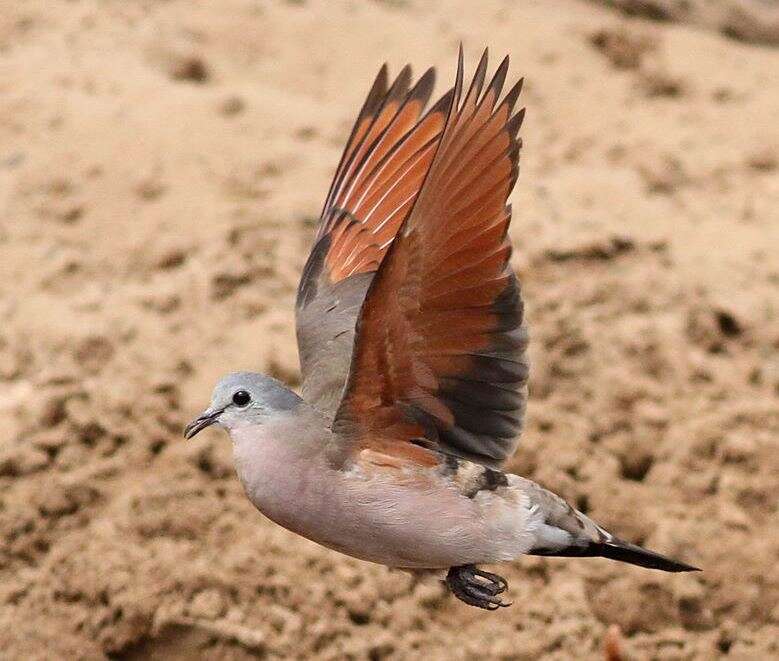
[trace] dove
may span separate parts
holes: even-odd
[[[436,74],[432,67],[413,84],[409,65],[390,83],[386,64],[382,67],[355,122],[326,199],[311,253],[304,267],[296,298],[296,325],[302,377],[301,396],[270,376],[249,372],[230,373],[216,385],[209,407],[185,428],[186,439],[215,424],[231,436],[236,471],[249,500],[269,520],[330,549],[366,561],[412,572],[439,574],[453,594],[467,604],[492,611],[506,605],[507,580],[480,567],[513,561],[524,555],[606,558],[666,572],[694,571],[698,569],[616,537],[547,488],[500,468],[516,449],[525,414],[528,390],[527,327],[519,283],[510,265],[512,247],[507,233],[512,213],[507,201],[517,179],[524,109],[515,111],[522,79],[503,94],[510,59],[504,58],[487,83],[488,54],[486,49],[465,91],[461,46],[454,86],[428,108]]]

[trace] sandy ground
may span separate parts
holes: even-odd
[[[591,1],[619,8],[629,15],[649,17],[656,20],[680,22],[699,26],[745,42],[779,45],[779,2],[775,0],[591,0]]]
[[[0,648],[2,658],[228,659],[271,658],[597,659],[609,625],[622,627],[626,655],[635,659],[765,659],[779,656],[779,94],[779,50],[732,39],[706,28],[629,17],[595,3],[570,0],[507,2],[253,2],[53,1],[3,3],[0,13]],[[469,608],[433,584],[337,555],[277,528],[251,509],[233,473],[229,441],[214,429],[187,443],[180,438],[182,425],[205,406],[216,377],[237,367],[266,370],[295,384],[298,376],[291,304],[316,217],[354,115],[380,63],[439,66],[441,91],[453,75],[457,44],[463,39],[471,68],[484,45],[512,56],[513,73],[526,76],[523,168],[514,197],[515,268],[522,279],[532,334],[531,396],[524,440],[510,467],[558,491],[620,535],[699,565],[700,575],[663,575],[602,560],[527,559],[505,569],[515,605],[492,615]]]

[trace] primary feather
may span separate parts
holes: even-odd
[[[434,84],[435,72],[431,68],[411,88],[411,70],[406,66],[395,81],[389,85],[386,64],[380,71],[358,116],[337,169],[320,218],[314,246],[305,267],[299,284],[296,308],[297,335],[303,378],[303,396],[332,418],[339,403],[351,361],[355,324],[368,287],[399,227],[410,211],[429,168],[444,125],[452,94],[448,92],[425,113],[425,108]]]
[[[522,422],[528,369],[525,353],[527,339],[518,282],[510,266],[511,246],[507,236],[512,210],[505,204],[517,177],[520,141],[517,137],[524,111],[512,114],[521,82],[499,103],[509,59],[504,60],[483,92],[487,63],[486,50],[463,100],[462,59],[459,66],[455,90],[435,156],[417,198],[369,288],[358,321],[353,360],[344,397],[335,419],[336,428],[351,432],[360,445],[393,441],[398,447],[421,438],[450,454],[496,466],[513,453]]]

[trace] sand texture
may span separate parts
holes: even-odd
[[[3,659],[600,659],[608,627],[619,626],[628,659],[779,659],[779,49],[694,22],[656,21],[585,0],[331,2],[44,0],[2,3],[0,22],[0,654]],[[380,64],[439,67],[439,93],[451,82],[460,39],[471,71],[485,44],[497,59],[510,52],[513,76],[525,75],[522,169],[513,201],[514,266],[522,282],[532,340],[530,397],[524,441],[509,467],[560,493],[619,535],[705,568],[700,574],[668,575],[600,560],[530,558],[504,568],[514,606],[491,614],[467,607],[436,584],[340,556],[275,527],[251,508],[234,474],[229,439],[213,429],[186,443],[180,429],[207,404],[215,379],[234,368],[264,370],[295,385],[299,380],[293,321],[294,293],[324,195],[359,106]]]

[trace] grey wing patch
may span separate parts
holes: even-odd
[[[298,290],[296,309],[296,329],[302,376],[302,393],[305,400],[332,419],[340,401],[351,363],[354,342],[356,319],[374,273],[365,273],[352,276],[333,285],[324,274],[324,261],[329,245],[329,235],[325,235],[317,243],[312,251],[304,270]]]
[[[319,284],[324,270],[325,260],[331,243],[331,239],[330,235],[325,235],[317,241],[312,249],[304,267],[297,290],[296,309],[299,310],[309,304],[316,298],[319,288]]]

